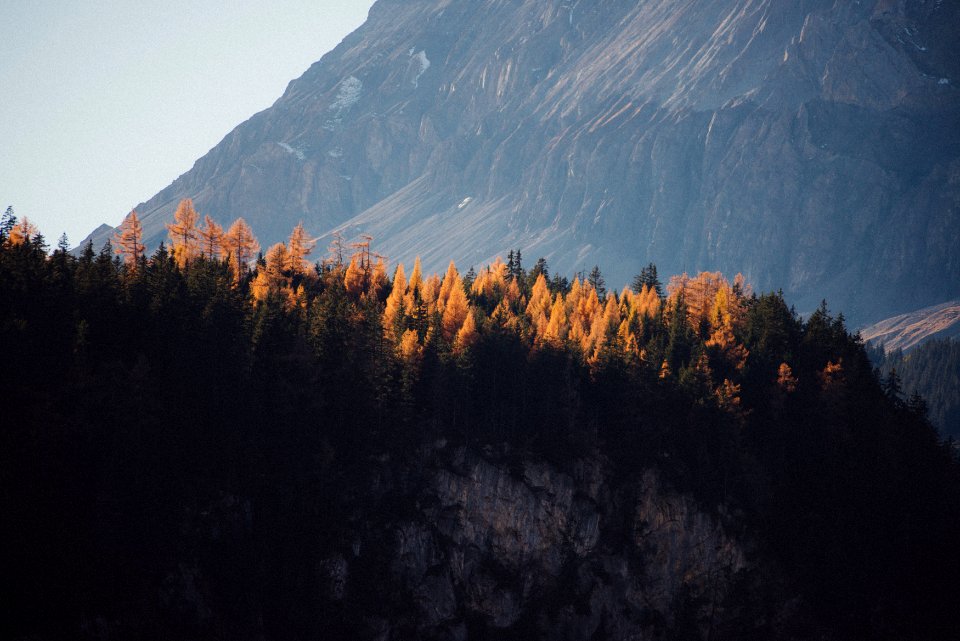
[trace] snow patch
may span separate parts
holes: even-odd
[[[473,199],[473,198],[469,196],[465,198],[458,204],[457,208],[461,210],[469,204]]]
[[[328,108],[328,111],[333,112],[333,116],[324,123],[323,128],[329,131],[333,131],[342,120],[344,113],[350,110],[359,100],[362,93],[363,83],[353,75],[340,82],[337,95]]]
[[[347,110],[359,101],[362,91],[362,82],[354,76],[350,76],[340,84],[337,96],[329,108],[330,111],[336,111],[338,115]]]
[[[418,86],[418,82],[421,76],[428,70],[431,65],[430,59],[429,61],[424,50],[422,50],[415,54],[412,53],[414,49],[411,49],[409,54],[413,61],[415,63],[419,65],[419,69],[416,74],[412,82],[415,88]]]
[[[305,154],[303,150],[299,148],[295,147],[283,142],[277,142],[278,145],[286,151],[286,152],[295,156],[301,161],[305,160]]]

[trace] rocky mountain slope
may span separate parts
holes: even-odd
[[[898,349],[908,351],[931,339],[960,338],[960,301],[951,301],[887,319],[864,328],[860,332],[864,339],[883,346],[885,350],[890,351]]]
[[[545,255],[553,268],[568,273],[601,264],[610,283],[619,286],[651,260],[665,273],[705,269],[743,272],[758,289],[783,288],[803,309],[813,309],[821,295],[859,323],[955,298],[960,292],[960,68],[960,4],[933,0],[730,0],[626,2],[619,0],[378,0],[366,23],[291,84],[276,104],[239,126],[169,187],[138,207],[153,247],[166,235],[163,228],[181,197],[193,197],[199,210],[225,222],[242,215],[252,223],[264,246],[283,239],[300,219],[317,235],[343,228],[348,236],[369,232],[390,260],[410,261],[419,253],[430,270],[452,256],[465,268],[517,247],[530,259]]]

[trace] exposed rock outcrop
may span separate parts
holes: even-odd
[[[320,565],[327,597],[349,604],[361,587],[352,584],[352,564],[361,563],[365,549],[389,549],[382,580],[395,586],[397,601],[413,604],[414,610],[367,612],[371,637],[387,639],[414,621],[417,638],[464,638],[470,625],[487,629],[548,631],[551,639],[630,638],[655,638],[676,625],[675,617],[683,612],[703,630],[726,617],[722,603],[737,574],[748,567],[743,544],[724,530],[722,514],[708,515],[690,498],[667,489],[656,472],[649,470],[632,483],[618,484],[607,476],[610,466],[589,458],[576,461],[567,473],[547,463],[529,460],[510,465],[464,448],[440,448],[431,455],[432,463],[416,472],[386,467],[375,487],[396,502],[417,506],[401,518],[363,525],[366,531],[349,549],[335,554]]]

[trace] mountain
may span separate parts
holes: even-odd
[[[529,260],[544,255],[554,269],[568,273],[601,264],[609,283],[619,286],[651,260],[665,273],[706,269],[745,274],[758,290],[782,288],[802,309],[813,309],[823,294],[851,320],[863,323],[960,296],[960,75],[960,4],[917,0],[727,0],[626,2],[622,0],[378,0],[364,25],[292,83],[276,104],[242,124],[170,186],[138,206],[152,247],[165,237],[164,227],[180,198],[192,197],[200,211],[224,222],[244,215],[265,246],[283,239],[301,218],[313,233],[372,234],[380,251],[396,262],[421,254],[429,270],[452,256],[463,268],[518,247]]]
[[[864,328],[860,332],[863,338],[874,343],[882,344],[886,351],[901,350],[908,351],[931,339],[960,338],[960,300],[955,300],[884,320]]]

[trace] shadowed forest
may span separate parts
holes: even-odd
[[[801,320],[780,293],[756,293],[741,279],[710,273],[661,279],[651,264],[623,291],[608,290],[600,269],[568,278],[552,273],[543,258],[528,268],[518,250],[486,267],[428,275],[416,265],[388,270],[368,240],[350,245],[336,238],[325,259],[311,263],[313,243],[300,225],[289,240],[260,254],[253,232],[240,221],[225,232],[208,219],[203,227],[187,202],[170,228],[171,244],[148,253],[138,238],[136,215],[127,218],[114,244],[70,254],[65,238],[51,254],[39,230],[8,212],[0,229],[0,384],[3,390],[0,464],[2,508],[7,534],[2,581],[5,639],[297,639],[351,636],[373,612],[418,630],[403,583],[385,571],[387,543],[356,554],[350,581],[335,597],[325,596],[317,570],[333,551],[347,553],[358,532],[400,521],[417,508],[411,490],[373,491],[385,469],[417,466],[425,446],[468,447],[510,467],[535,459],[567,471],[583,456],[598,457],[623,488],[653,469],[748,544],[751,558],[706,624],[696,594],[667,617],[650,615],[651,638],[771,639],[946,638],[959,630],[960,467],[954,444],[940,440],[920,395],[904,396],[895,377],[878,377],[860,340],[825,305]],[[544,638],[538,626],[567,593],[562,578],[530,608],[537,612],[504,630],[468,619],[470,638]],[[604,545],[619,546],[620,530],[610,524]]]

